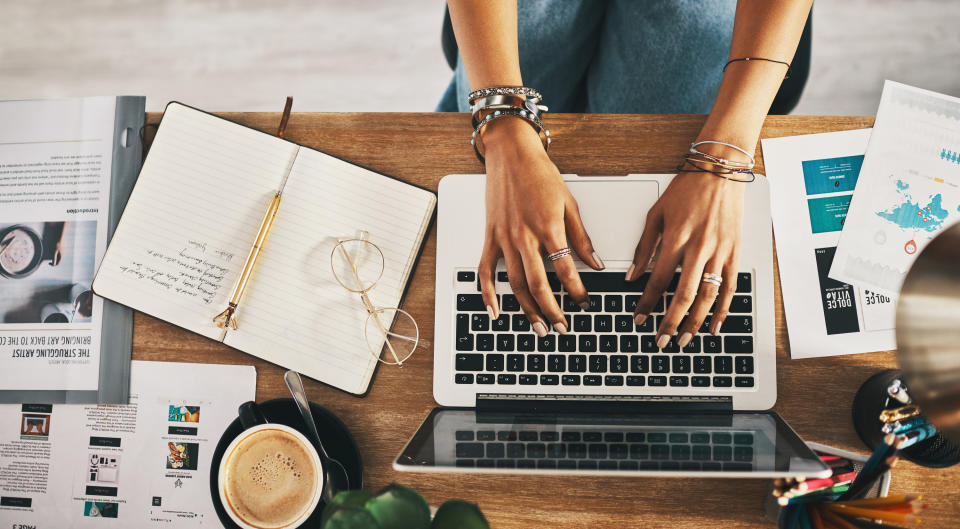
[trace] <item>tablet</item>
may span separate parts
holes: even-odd
[[[521,413],[483,412],[462,408],[435,408],[429,415],[395,461],[394,468],[400,471],[529,474],[553,474],[702,477],[770,477],[818,478],[831,476],[831,471],[775,412],[714,412],[635,414]]]

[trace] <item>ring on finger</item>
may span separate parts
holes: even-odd
[[[555,252],[550,253],[545,256],[545,260],[552,262],[556,261],[564,257],[571,255],[572,251],[569,247],[565,247]]]
[[[721,275],[716,273],[704,273],[701,281],[705,283],[709,283],[719,287],[722,283],[723,279]]]

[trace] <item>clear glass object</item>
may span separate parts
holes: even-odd
[[[359,294],[362,304],[368,315],[363,327],[363,334],[370,353],[379,361],[388,364],[401,366],[416,350],[418,346],[424,346],[425,342],[420,339],[418,325],[410,314],[398,307],[378,307],[374,305],[368,294],[383,276],[385,265],[383,252],[373,243],[369,241],[369,234],[361,231],[356,239],[340,239],[331,252],[330,261],[331,270],[336,281],[348,291]]]

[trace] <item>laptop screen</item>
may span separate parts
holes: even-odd
[[[733,477],[826,477],[831,472],[776,413],[768,412],[748,412],[628,414],[522,413],[479,412],[473,409],[439,408],[433,410],[394,463],[397,470],[509,473],[567,473],[659,475]]]

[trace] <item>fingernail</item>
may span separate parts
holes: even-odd
[[[599,265],[601,270],[605,269],[605,265],[603,261],[598,254],[594,251],[592,255],[595,262]]]
[[[686,346],[692,339],[692,334],[688,332],[684,332],[677,341],[677,345],[682,348]]]
[[[642,325],[644,321],[648,318],[648,314],[637,314],[634,319],[635,324],[638,325]]]
[[[558,322],[553,325],[554,329],[559,333],[562,334],[566,334],[567,332],[567,328],[565,323],[563,322]]]
[[[588,301],[584,301],[577,304],[584,310],[588,310],[590,307],[590,302]]]
[[[491,306],[490,305],[486,305],[486,310],[490,319],[496,319],[499,317],[498,316],[495,309]]]
[[[533,328],[536,334],[540,337],[544,337],[547,333],[547,329],[543,322],[538,321],[533,324]]]
[[[633,281],[634,279],[634,275],[636,268],[637,267],[633,264],[632,263],[626,272],[625,277],[626,282],[627,281]]]
[[[668,343],[670,339],[669,335],[664,334],[657,338],[657,344],[658,348],[664,348]]]

